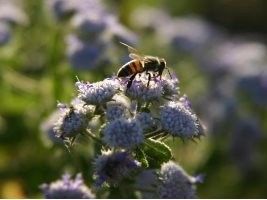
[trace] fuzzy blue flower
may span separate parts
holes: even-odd
[[[148,88],[147,86],[148,80],[149,82],[148,76],[144,74],[137,75],[133,82],[132,83],[131,87],[126,90],[125,94],[131,98],[132,99],[136,99],[142,101],[151,101],[160,99],[161,96],[162,98],[163,90],[163,86],[159,77],[155,77],[151,78]]]
[[[144,131],[147,131],[152,130],[156,128],[156,123],[152,115],[150,114],[152,113],[144,112],[138,112],[135,117],[135,119],[137,119],[140,123],[141,126]]]
[[[107,103],[106,114],[107,120],[110,121],[120,118],[127,118],[129,116],[129,112],[127,112],[127,107],[122,103],[114,101],[111,101]]]
[[[169,102],[163,106],[161,106],[160,114],[160,118],[161,124],[163,129],[169,133],[174,136],[178,136],[182,138],[188,138],[199,137],[201,133],[202,130],[197,117],[192,111],[192,110],[187,108],[183,103],[184,102],[177,102],[171,101]]]
[[[133,119],[129,119],[119,118],[107,124],[103,131],[104,135],[103,140],[108,146],[113,147],[117,147],[126,149],[130,149],[142,143],[144,139],[143,132],[140,124],[137,120]]]
[[[164,163],[161,167],[160,174],[159,172],[160,183],[158,186],[158,193],[160,198],[174,199],[181,198],[189,198],[193,199],[197,198],[194,184],[201,181],[196,178],[190,176],[185,172],[181,166],[177,165],[174,162],[170,161],[168,163]]]
[[[105,103],[108,101],[110,101],[114,95],[118,92],[119,87],[119,83],[114,79],[109,78],[102,81],[94,83],[90,83],[80,82],[81,81],[76,82],[76,86],[78,90],[78,98],[79,98],[86,103],[89,104],[97,105]]]
[[[56,181],[49,184],[45,184],[41,185],[41,187],[43,194],[46,199],[90,199],[95,198],[95,196],[87,186],[85,185],[83,180],[81,174],[79,174],[74,178],[76,179],[71,179],[71,176],[68,174],[62,175],[62,179]]]
[[[173,74],[175,73],[171,74],[171,78],[166,77],[166,75],[163,77],[162,78],[161,83],[162,81],[163,88],[163,92],[164,96],[178,96],[179,94],[179,85],[178,87],[179,81],[175,74]],[[168,74],[167,76],[169,76]]]
[[[77,135],[78,134],[83,133],[86,129],[88,125],[89,120],[91,116],[94,111],[94,106],[84,105],[84,103],[77,103],[69,107],[63,104],[59,104],[59,108],[61,113],[59,118],[54,125],[53,131],[55,132],[56,136],[62,138],[69,137],[73,137]]]
[[[94,163],[95,171],[95,186],[98,187],[102,186],[103,183],[115,184],[119,182],[124,178],[130,175],[131,171],[132,172],[139,167],[140,167],[140,163],[132,158],[130,154],[128,152],[122,151],[115,152],[109,151],[103,151],[101,155],[96,158]]]

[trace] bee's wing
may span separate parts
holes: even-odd
[[[127,47],[129,52],[132,53],[138,54],[138,51],[134,48],[122,42],[120,42],[121,44]]]
[[[143,60],[143,56],[139,55],[140,54],[130,53],[129,56],[130,58],[139,60]]]
[[[120,42],[120,43],[128,48],[129,53],[129,57],[133,59],[135,59],[142,60],[143,58],[143,56],[139,55],[138,50],[137,50],[134,48],[122,42]]]

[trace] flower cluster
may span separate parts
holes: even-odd
[[[71,141],[71,146],[77,137],[89,136],[94,141],[101,146],[97,151],[99,154],[94,160],[93,164],[94,174],[94,185],[97,190],[107,187],[133,187],[132,191],[137,190],[145,197],[150,195],[150,192],[145,192],[136,184],[139,180],[134,178],[135,176],[140,177],[147,170],[157,170],[162,165],[159,175],[155,172],[152,185],[148,184],[148,190],[152,190],[156,195],[157,198],[196,197],[193,187],[193,178],[189,178],[184,171],[173,163],[164,164],[172,158],[172,154],[170,148],[161,140],[171,137],[177,137],[183,140],[198,138],[203,135],[203,128],[186,95],[180,96],[180,91],[178,78],[173,74],[158,76],[152,76],[150,80],[145,73],[139,73],[132,82],[131,86],[127,88],[128,77],[121,78],[117,77],[107,78],[101,81],[92,83],[81,81],[76,82],[77,97],[72,102],[70,106],[63,104],[58,105],[59,109],[53,128],[49,127],[48,131],[50,135],[53,134],[64,142]],[[134,189],[136,185],[138,188]]]

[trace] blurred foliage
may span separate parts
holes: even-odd
[[[102,70],[78,71],[71,67],[66,57],[64,37],[71,30],[65,22],[56,23],[44,7],[44,0],[23,0],[22,5],[29,19],[28,25],[14,27],[12,38],[8,44],[0,47],[0,147],[0,198],[35,198],[42,197],[38,185],[58,179],[64,170],[68,170],[74,173],[82,171],[88,186],[92,179],[92,168],[88,159],[94,152],[85,145],[69,153],[63,146],[52,144],[40,129],[40,125],[55,109],[57,101],[68,102],[74,95],[74,84],[77,76],[82,80],[97,81],[116,71],[122,63],[116,63]],[[137,33],[140,38],[138,47],[141,51],[166,58],[168,65],[179,75],[182,93],[186,93],[192,101],[193,107],[197,105],[197,99],[207,93],[213,83],[204,72],[200,70],[196,61],[186,54],[174,52],[168,48],[162,48],[151,36],[149,32],[135,31],[130,19],[130,15],[134,9],[143,4],[166,9],[173,16],[182,16],[188,14],[198,14],[234,33],[260,33],[263,37],[267,30],[265,21],[266,15],[267,2],[263,0],[234,1],[230,0],[204,0],[196,1],[192,0],[166,1],[161,0],[137,1],[118,1],[110,0],[105,3],[117,13],[121,22]],[[203,173],[207,175],[204,182],[198,189],[200,198],[262,198],[267,196],[266,188],[267,176],[265,172],[267,160],[264,156],[267,126],[265,122],[267,118],[266,109],[249,102],[248,98],[237,97],[241,108],[252,116],[260,117],[260,123],[265,134],[257,146],[257,150],[260,154],[255,168],[244,176],[234,164],[229,154],[229,145],[234,124],[224,123],[219,135],[210,134],[195,143],[191,142],[184,143],[178,139],[166,141],[174,150],[176,159],[187,170],[192,174]],[[205,112],[201,112],[199,116],[205,116]]]

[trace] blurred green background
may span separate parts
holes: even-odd
[[[267,0],[181,0],[177,1],[165,0],[133,1],[129,0],[121,1],[110,0],[103,3],[118,17],[118,21],[138,36],[138,44],[132,44],[142,52],[153,55],[159,55],[167,60],[168,66],[177,73],[180,83],[181,93],[187,94],[200,118],[206,119],[207,129],[207,136],[196,142],[183,142],[177,139],[167,141],[172,147],[177,161],[191,174],[205,173],[206,177],[204,183],[199,185],[198,192],[200,198],[266,198],[267,194],[266,152],[267,112],[266,106],[267,102],[260,104],[251,100],[250,94],[240,94],[238,90],[223,97],[214,95],[217,86],[223,91],[229,91],[227,80],[238,79],[229,72],[223,76],[207,72],[200,67],[194,54],[189,51],[181,51],[171,47],[169,43],[161,43],[156,35],[155,31],[137,25],[138,17],[134,11],[143,6],[164,10],[172,19],[192,15],[202,18],[219,27],[228,34],[228,38],[251,35],[253,39],[265,47],[267,10]],[[50,182],[59,178],[64,171],[68,170],[74,173],[82,171],[88,185],[90,184],[92,170],[88,159],[93,152],[89,151],[83,146],[70,154],[62,145],[51,142],[44,131],[40,128],[42,124],[56,108],[57,101],[68,103],[75,95],[75,87],[76,75],[80,79],[92,82],[100,80],[115,73],[123,63],[123,56],[127,55],[126,48],[115,43],[115,51],[107,54],[111,61],[93,69],[78,70],[67,58],[65,36],[73,31],[68,20],[57,20],[52,16],[52,11],[46,8],[45,0],[12,1],[22,9],[27,17],[27,23],[20,25],[10,25],[12,36],[6,44],[0,46],[0,194],[0,198],[42,198],[39,185],[45,182]],[[251,127],[240,129],[236,125],[245,118],[256,120],[260,134],[255,143]],[[218,118],[215,125],[209,110],[211,104],[224,107],[210,112],[224,113],[224,117]],[[154,21],[159,21],[157,29],[164,31],[165,27],[160,22],[161,16],[154,15]],[[226,101],[221,101],[226,98],[234,99],[234,107],[226,108]],[[249,163],[236,160],[246,157],[250,157]],[[241,130],[242,134],[234,138],[234,133]],[[267,69],[266,55],[264,55],[265,62],[263,69]],[[265,79],[265,96],[267,92],[267,84]],[[200,47],[201,51],[207,51],[206,47]]]

